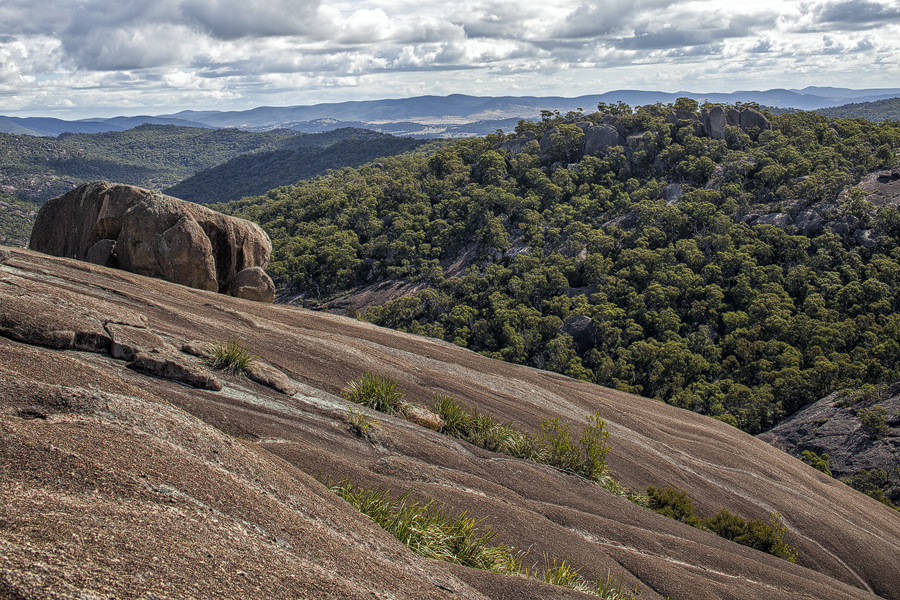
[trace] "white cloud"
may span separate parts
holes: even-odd
[[[151,3],[116,0],[43,0],[37,9],[32,0],[0,0],[0,86],[4,110],[37,113],[64,109],[56,99],[67,98],[77,110],[142,108],[246,108],[257,104],[306,103],[427,93],[576,95],[626,87],[674,90],[797,87],[808,84],[854,87],[900,87],[900,6],[880,0],[760,0],[740,5],[724,0],[520,0],[477,0],[423,4],[413,0],[157,0]]]

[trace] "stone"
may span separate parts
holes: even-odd
[[[48,254],[79,259],[209,291],[232,293],[232,283],[242,271],[256,267],[261,271],[268,263],[271,252],[271,243],[267,235],[256,225],[248,221],[224,215],[202,206],[132,186],[99,181],[86,184],[47,202],[38,214],[29,244],[30,249]],[[240,279],[245,296],[267,301],[274,299],[274,285],[264,272],[252,271]]]
[[[756,218],[751,224],[751,226],[768,225],[773,225],[780,228],[788,227],[793,224],[793,220],[788,214],[782,213],[772,213]]]
[[[726,125],[735,126],[740,126],[740,111],[735,109],[729,109],[726,113]]]
[[[272,366],[257,360],[255,360],[246,372],[247,377],[251,380],[280,392],[286,395],[291,396],[297,393],[298,389],[284,373]]]
[[[275,295],[275,288],[272,281],[261,267],[252,267],[240,271],[228,285],[230,295],[241,298],[247,299],[253,301],[270,303],[274,301]]]
[[[698,115],[692,111],[684,110],[675,111],[675,115],[676,119],[681,120],[685,120],[698,121],[699,119]]]
[[[666,200],[667,204],[671,205],[679,202],[683,194],[683,188],[681,184],[671,183],[666,186],[664,193]]]
[[[799,213],[795,221],[795,226],[799,235],[810,236],[815,235],[824,229],[825,222],[824,218],[813,210],[807,210]]]
[[[110,354],[115,358],[130,362],[134,360],[136,355],[141,352],[173,352],[174,348],[157,335],[147,329],[112,323],[107,323],[106,329],[111,339]]]
[[[582,155],[596,155],[605,154],[611,147],[620,146],[624,146],[625,142],[614,127],[607,125],[593,126],[587,131],[582,142]]]
[[[577,354],[582,354],[595,347],[598,341],[598,331],[591,317],[584,315],[573,315],[568,318],[559,329],[560,333],[564,333],[572,336]]]
[[[419,425],[435,431],[440,431],[446,422],[437,414],[423,407],[416,405],[409,405],[404,410],[404,414],[408,420]]]
[[[218,391],[222,389],[221,383],[206,369],[198,365],[189,363],[181,356],[172,352],[152,350],[147,352],[138,352],[128,366],[136,371],[161,378],[186,384],[197,388]]]
[[[636,149],[638,147],[648,139],[652,134],[648,130],[643,132],[634,134],[628,136],[626,141],[629,146]]]
[[[716,106],[711,109],[702,111],[702,121],[704,132],[710,139],[725,140],[725,127],[727,123],[725,111],[722,107]]]
[[[876,245],[876,241],[873,229],[855,229],[853,236],[857,244],[866,248],[872,248]]]
[[[743,131],[748,132],[752,130],[757,129],[761,131],[766,130],[770,130],[771,126],[766,117],[757,111],[751,108],[745,108],[740,111],[740,126]]]
[[[115,255],[115,240],[109,239],[101,239],[90,248],[86,254],[85,261],[102,266],[113,268],[118,268],[118,261]]]

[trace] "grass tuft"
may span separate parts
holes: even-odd
[[[345,399],[384,413],[394,415],[404,415],[405,394],[398,386],[397,381],[389,377],[367,372],[360,379],[351,382],[341,391],[341,396]]]
[[[617,577],[608,573],[605,581],[588,581],[566,559],[544,558],[544,569],[531,571],[523,568],[523,553],[509,546],[495,542],[496,533],[490,528],[480,526],[483,521],[470,517],[467,511],[454,515],[446,508],[432,501],[422,504],[410,501],[411,489],[395,499],[388,491],[367,490],[355,487],[347,479],[335,485],[325,482],[330,489],[418,554],[431,559],[446,561],[477,569],[508,575],[523,576],[595,595],[606,600],[639,600],[641,595],[636,588],[627,592]]]
[[[256,356],[245,343],[233,337],[226,341],[219,341],[207,344],[205,348],[209,355],[206,361],[211,367],[236,375],[248,372],[254,367]]]

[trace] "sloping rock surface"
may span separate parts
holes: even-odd
[[[225,293],[258,301],[273,302],[275,285],[262,270],[269,263],[271,243],[267,235],[256,225],[248,221],[224,215],[202,206],[132,186],[96,181],[81,186],[47,202],[38,213],[29,245],[30,249],[56,256],[69,257],[163,279],[198,289]]]
[[[893,501],[900,502],[900,396],[894,396],[883,400],[855,404],[835,393],[814,403],[774,428],[757,437],[799,458],[805,450],[829,455],[829,468],[835,477],[849,477],[861,470],[880,469],[887,475],[888,495]],[[883,432],[867,431],[860,417],[860,410],[870,410],[884,409],[885,428]]]
[[[474,599],[589,598],[530,580],[491,574],[420,558],[333,495],[316,478],[349,479],[360,485],[433,500],[482,519],[498,533],[497,540],[525,551],[525,565],[542,564],[544,556],[564,557],[592,578],[614,573],[648,599],[900,598],[900,515],[761,441],[717,421],[653,401],[536,370],[492,360],[446,343],[386,330],[356,320],[279,305],[253,304],[91,264],[22,250],[0,250],[0,598],[467,598]],[[545,416],[576,426],[598,411],[611,430],[609,466],[623,483],[635,489],[672,485],[689,492],[704,517],[724,506],[748,517],[767,519],[770,512],[779,511],[800,554],[796,565],[667,519],[569,474],[478,449],[415,424],[379,414],[367,437],[354,434],[339,389],[369,369],[396,378],[414,401],[426,405],[435,393],[449,394],[495,417],[534,431]],[[187,368],[201,368],[198,345],[236,336],[295,388],[279,391],[243,377],[216,372],[219,391],[187,386],[128,367],[126,361],[145,354],[165,354]]]

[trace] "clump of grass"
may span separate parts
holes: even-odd
[[[492,543],[496,535],[492,529],[479,527],[480,521],[468,516],[467,511],[454,516],[445,508],[436,505],[433,501],[423,504],[414,503],[409,500],[411,489],[396,499],[387,491],[378,491],[355,488],[348,480],[328,487],[333,491],[417,553],[429,558],[451,562],[473,568],[504,574],[518,574],[521,570],[521,556],[507,545]]]
[[[371,428],[379,425],[379,421],[376,419],[372,419],[360,410],[355,411],[351,409],[348,412],[348,417],[351,431],[359,438],[365,437],[368,439],[370,434],[369,431]]]
[[[786,543],[785,536],[788,530],[781,522],[781,515],[777,512],[772,512],[768,523],[755,519],[746,519],[739,515],[732,513],[723,507],[712,517],[702,519],[694,514],[694,506],[686,492],[671,487],[664,489],[648,486],[647,491],[651,508],[657,513],[685,523],[699,529],[709,531],[729,540],[773,555],[794,563],[798,556],[797,549]]]
[[[582,577],[567,559],[545,558],[544,569],[522,569],[523,553],[507,545],[495,543],[496,534],[490,527],[480,527],[481,520],[470,517],[466,511],[456,515],[432,501],[423,504],[410,501],[411,489],[395,499],[388,491],[375,491],[354,487],[348,479],[335,485],[325,482],[330,489],[418,554],[433,559],[451,562],[473,568],[508,575],[523,576],[595,595],[606,600],[640,600],[640,594],[636,588],[627,593],[615,576],[608,573],[606,581],[590,581]]]
[[[397,381],[389,377],[376,374],[369,372],[365,372],[360,379],[351,382],[341,391],[341,396],[345,399],[384,413],[394,415],[404,415],[405,394],[398,386]]]
[[[646,506],[648,501],[645,495],[632,491],[620,483],[607,471],[606,460],[610,449],[605,421],[597,414],[587,416],[587,423],[578,438],[574,438],[568,424],[561,423],[557,418],[542,420],[538,434],[531,434],[517,430],[512,424],[499,422],[475,408],[468,408],[450,396],[438,395],[433,400],[432,410],[443,419],[444,425],[440,432],[469,442],[489,450],[557,468],[592,481],[611,492],[641,506]]]
[[[218,341],[206,345],[205,349],[210,356],[205,361],[212,367],[233,374],[240,374],[249,372],[255,364],[256,356],[245,343],[232,336],[228,341]]]

